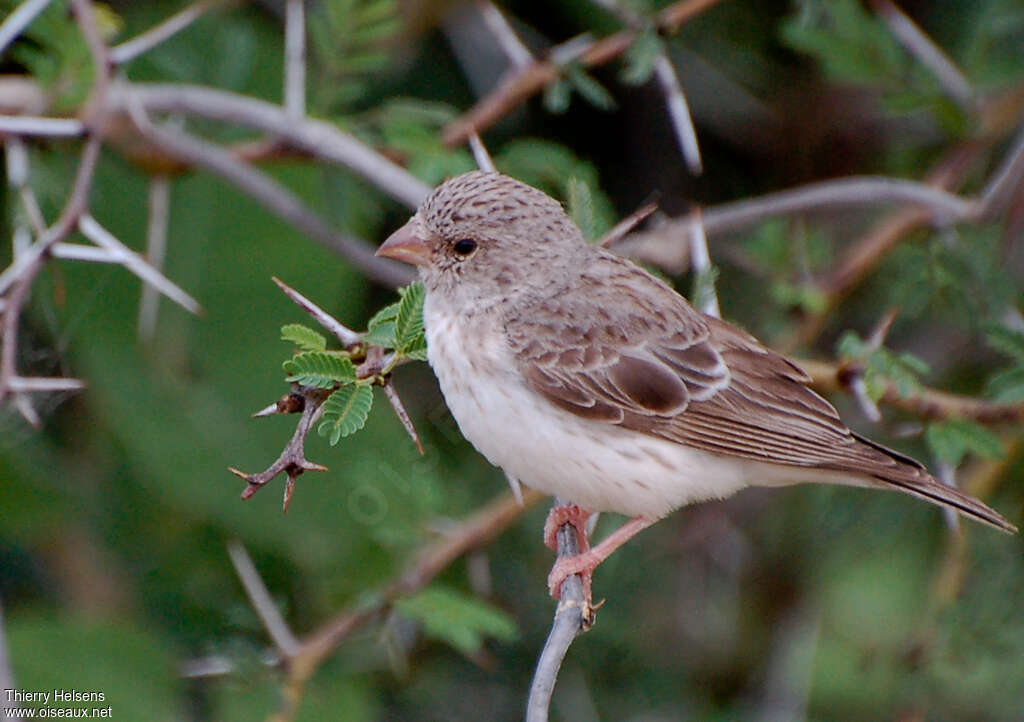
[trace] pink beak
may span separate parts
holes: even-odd
[[[411,220],[392,234],[377,250],[375,255],[390,258],[407,263],[420,266],[428,265],[430,260],[429,245],[418,233],[420,226],[418,219],[414,216]]]

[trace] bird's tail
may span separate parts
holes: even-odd
[[[884,474],[880,473],[874,474],[876,478],[890,488],[894,487],[904,492],[942,506],[950,507],[967,517],[971,518],[1008,533],[1017,533],[1018,529],[1000,514],[982,502],[936,479],[917,461],[859,435],[855,435],[860,442],[887,456],[898,463],[888,468]]]

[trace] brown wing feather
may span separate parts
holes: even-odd
[[[1000,529],[1014,528],[990,508],[936,481],[918,462],[854,435],[841,421],[834,407],[808,387],[809,377],[797,366],[733,326],[698,312],[666,285],[633,265],[603,252],[580,276],[578,292],[535,301],[533,308],[506,321],[506,333],[523,375],[532,388],[559,407],[584,418],[617,425],[715,453],[788,466],[850,472],[875,479],[931,501],[952,506]]]

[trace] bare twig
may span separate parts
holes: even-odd
[[[137,127],[146,138],[169,154],[189,164],[203,168],[223,178],[258,201],[279,217],[343,256],[372,279],[384,284],[395,286],[403,285],[412,279],[411,271],[399,264],[375,257],[373,249],[362,241],[336,232],[318,215],[311,210],[292,192],[265,174],[238,160],[223,148],[190,135],[164,128],[150,122],[143,111],[133,115]]]
[[[577,574],[567,577],[561,586],[560,599],[557,605],[551,629],[537,663],[527,703],[526,722],[547,722],[552,694],[562,663],[570,645],[580,633],[587,630],[592,622],[592,611],[586,608],[584,589],[581,577]],[[576,556],[579,552],[577,533],[571,524],[563,524],[557,531],[557,553],[559,558]],[[561,504],[561,500],[556,500],[555,505]]]
[[[644,205],[620,221],[595,242],[598,246],[607,248],[613,246],[629,233],[638,225],[659,209],[657,203],[652,202]]]
[[[254,609],[271,639],[283,658],[291,657],[298,651],[299,642],[282,616],[245,547],[240,541],[234,539],[227,542],[227,551],[238,576]]]
[[[693,300],[701,310],[714,317],[720,317],[721,314],[713,275],[714,271],[703,226],[700,220],[701,213],[699,208],[693,212],[694,221],[691,226],[689,245],[691,256],[691,264],[697,279],[699,296]]]
[[[107,117],[109,90],[112,76],[109,50],[103,40],[97,24],[97,20],[91,0],[71,0],[71,6],[76,22],[89,50],[93,67],[93,82],[82,116],[92,132],[101,133]]]
[[[874,225],[870,230],[844,251],[835,268],[817,282],[817,286],[823,297],[823,307],[816,313],[810,314],[780,346],[785,351],[808,344],[817,336],[831,312],[870,272],[877,264],[911,232],[927,224],[932,217],[927,209],[914,205],[909,205],[892,212]],[[961,185],[979,154],[980,148],[973,144],[955,149],[945,155],[929,173],[925,180],[928,184],[947,191],[955,190]]]
[[[532,62],[533,56],[521,41],[505,17],[495,5],[488,0],[477,0],[476,5],[485,24],[501,48],[513,68],[523,68]]]
[[[702,174],[702,164],[696,131],[683,90],[674,67],[666,53],[662,53],[655,61],[654,76],[665,95],[668,114],[685,162],[691,173],[697,175]]]
[[[966,109],[970,110],[974,99],[974,91],[968,79],[948,56],[897,6],[889,0],[871,0],[871,4],[891,32],[916,59],[935,76],[946,95]]]
[[[329,390],[303,387],[297,394],[302,400],[301,408],[302,416],[291,439],[274,463],[262,472],[249,474],[229,466],[229,471],[248,482],[240,497],[246,501],[280,473],[284,472],[288,478],[284,493],[283,510],[287,511],[297,477],[307,471],[328,471],[327,467],[308,461],[304,454],[304,446],[306,438],[316,422],[322,414],[322,404],[329,394]],[[279,401],[279,408],[283,405]]]
[[[1024,403],[1000,403],[972,396],[961,395],[923,386],[910,395],[904,397],[895,384],[888,384],[878,403],[929,419],[943,419],[953,417],[967,418],[983,424],[1020,423],[1024,418]],[[860,369],[852,368],[847,364],[798,358],[796,363],[812,377],[812,385],[820,391],[848,391],[849,382],[858,376]]]
[[[79,379],[64,377],[27,377],[15,376],[9,380],[7,386],[11,391],[16,393],[77,391],[85,388],[85,383]]]
[[[41,136],[60,137],[79,137],[85,132],[85,126],[81,121],[71,118],[58,118],[23,116],[0,116],[0,133]]]
[[[383,385],[384,390],[389,402],[406,431],[416,446],[422,456],[425,452],[420,439],[410,418],[397,392],[394,388],[392,379],[389,376]]]
[[[11,702],[3,691],[15,689],[15,681],[8,654],[5,631],[5,620],[3,609],[2,600],[0,600],[0,709],[4,710],[6,720],[8,714],[13,715],[9,718],[21,722],[21,717],[14,714]]]
[[[86,209],[88,197],[100,153],[101,143],[97,136],[92,136],[86,142],[69,197],[57,221],[30,249],[18,256],[7,270],[0,274],[0,293],[10,286],[11,290],[5,301],[3,312],[3,335],[0,347],[0,402],[4,399],[10,390],[11,380],[17,377],[16,366],[16,353],[19,323],[21,310],[28,296],[32,283],[42,266],[46,253],[51,246],[62,239],[75,228],[79,219]]]
[[[473,132],[469,137],[468,141],[479,170],[494,172],[496,170],[493,161],[479,136]]]
[[[0,25],[0,55],[4,52],[9,44],[14,41],[29,24],[49,5],[52,0],[26,0],[11,13]]]
[[[325,328],[335,335],[346,349],[351,349],[361,344],[361,335],[342,324],[310,300],[274,276],[273,282],[294,302],[310,315]]]
[[[305,13],[304,0],[286,0],[285,9],[285,40],[284,107],[287,114],[296,119],[304,117],[306,110],[306,68]]]
[[[301,697],[301,691],[307,680],[328,655],[354,631],[379,616],[397,599],[418,592],[454,561],[469,551],[485,545],[514,523],[524,512],[542,499],[542,495],[532,490],[527,490],[521,505],[508,493],[503,494],[459,524],[448,529],[445,536],[421,551],[401,575],[374,595],[362,595],[371,601],[342,612],[326,622],[302,642],[300,649],[289,661],[287,669],[286,696],[290,698]]]
[[[979,214],[980,218],[990,218],[1002,211],[1024,178],[1024,125],[1022,125],[1013,143],[1012,148],[982,190],[978,198]]]
[[[170,200],[171,184],[167,175],[153,175],[149,181],[146,262],[158,272],[162,273],[164,263],[170,212]],[[137,329],[139,337],[146,342],[151,341],[155,335],[159,306],[159,293],[155,286],[144,284],[139,306]]]
[[[141,34],[110,49],[110,59],[116,65],[124,64],[147,52],[175,35],[203,16],[207,11],[220,5],[224,5],[229,0],[200,0],[175,14]]]
[[[117,258],[119,263],[164,295],[195,315],[202,312],[202,307],[197,301],[148,263],[134,251],[123,244],[112,234],[102,226],[90,215],[86,213],[80,217],[78,226],[83,235]]]
[[[391,197],[411,208],[416,208],[432,189],[404,169],[329,122],[308,118],[298,122],[281,107],[265,101],[234,93],[198,86],[171,84],[134,84],[121,82],[113,85],[110,102],[112,107],[128,113],[133,106],[151,113],[169,113],[200,116],[254,129],[273,135],[283,142],[324,161],[347,167]]]
[[[559,77],[560,71],[558,63],[551,59],[536,61],[506,76],[490,94],[481,100],[469,111],[447,125],[443,132],[444,142],[451,147],[465,142],[471,132],[481,133],[503,116]],[[579,61],[585,66],[597,66],[608,62],[625,52],[636,37],[637,31],[633,29],[625,29],[610,36],[589,42],[577,55]],[[681,24],[717,3],[718,0],[681,0],[660,11],[656,18],[656,25],[662,32],[669,33],[675,32]]]

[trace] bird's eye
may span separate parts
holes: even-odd
[[[455,254],[463,258],[469,257],[477,248],[477,241],[470,239],[460,239],[453,244],[453,249]]]

